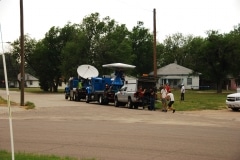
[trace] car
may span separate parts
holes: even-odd
[[[227,95],[226,102],[227,107],[232,109],[234,111],[238,111],[240,108],[240,93],[235,93]]]

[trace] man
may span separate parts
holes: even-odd
[[[162,112],[167,112],[167,102],[166,98],[167,94],[166,85],[163,85],[163,87],[160,92],[161,94],[162,109]]]
[[[185,88],[183,83],[181,86],[182,86],[181,89],[181,101],[184,101]]]
[[[168,93],[169,93],[170,89],[171,90],[169,85],[170,84],[166,83],[166,87],[165,87]]]
[[[155,111],[155,100],[156,94],[154,90],[155,89],[150,88],[150,109],[151,111]]]
[[[174,111],[172,113],[176,112],[175,111],[175,108],[173,108],[174,98],[173,92],[172,94],[170,90],[168,94],[167,93],[167,98],[169,101],[168,105],[168,109]]]

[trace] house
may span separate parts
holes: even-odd
[[[176,63],[172,63],[170,64],[165,66],[161,68],[157,69],[158,85],[167,83],[169,84],[171,88],[177,88],[182,84],[184,84],[185,88],[188,89],[199,89],[199,74],[197,75],[192,75],[193,71],[193,70],[190,69],[179,65]],[[152,72],[148,75],[153,75],[153,72]]]
[[[25,73],[25,87],[31,88],[31,87],[35,88],[33,87],[40,87],[39,84],[39,80],[35,77],[32,75],[28,73]],[[19,83],[18,81],[9,81],[9,86],[12,87],[19,87]],[[19,73],[17,79],[18,77],[19,82],[21,80],[21,74]]]

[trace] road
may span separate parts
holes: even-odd
[[[239,151],[240,143],[240,112],[232,112],[231,110],[207,111],[183,111],[185,112],[176,111],[174,114],[170,112],[165,113],[158,111],[139,110],[123,108],[117,108],[112,105],[107,106],[82,102],[76,102],[65,100],[63,94],[37,94],[25,93],[25,101],[33,102],[37,107],[32,110],[26,110],[18,106],[12,106],[13,124],[14,148],[15,152],[21,151],[23,152],[32,153],[75,157],[79,159],[84,158],[94,158],[98,160],[182,160],[240,160],[240,155]],[[11,151],[9,127],[8,114],[8,110],[5,105],[0,108],[0,149]],[[10,101],[20,102],[20,92],[10,92]],[[4,98],[6,93],[0,89],[0,95]]]

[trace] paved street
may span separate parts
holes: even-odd
[[[201,111],[187,112],[165,113],[158,111],[138,110],[123,108],[117,108],[112,105],[106,106],[90,103],[69,101],[64,99],[64,94],[37,94],[25,93],[25,101],[33,102],[37,107],[32,110],[26,110],[17,106],[12,106],[13,120],[14,146],[15,152],[20,151],[42,154],[54,154],[62,156],[69,156],[79,158],[95,158],[98,160],[121,160],[125,159],[134,160],[224,160],[240,160],[239,150],[240,144],[240,112],[233,112],[227,109],[219,111]],[[8,110],[5,105],[0,108],[0,149],[11,150],[9,132]],[[11,101],[20,102],[20,92],[10,92],[10,97]],[[0,95],[5,99],[6,92],[0,89]]]

